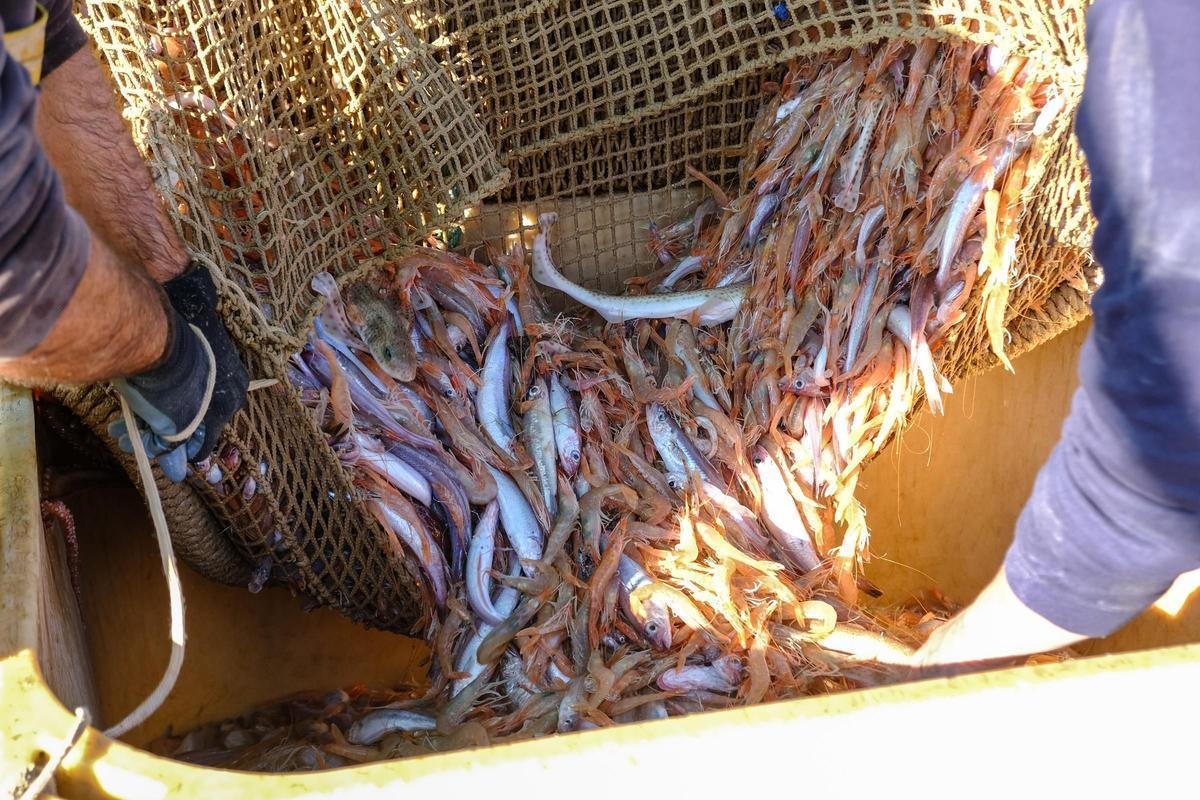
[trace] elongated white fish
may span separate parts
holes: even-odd
[[[444,555],[439,544],[427,530],[411,523],[409,519],[396,508],[395,504],[408,502],[397,492],[388,500],[374,498],[370,500],[370,506],[377,519],[390,531],[416,556],[429,580],[430,588],[439,607],[444,606],[448,591],[448,569]]]
[[[516,436],[509,417],[510,354],[508,348],[509,325],[505,324],[500,326],[486,352],[482,372],[482,384],[476,395],[477,414],[480,425],[501,451],[512,454],[516,449]]]
[[[557,478],[555,436],[549,390],[544,379],[537,379],[530,388],[529,397],[531,404],[523,419],[523,435],[533,461],[533,466],[548,514],[552,518],[557,514]]]
[[[358,745],[373,745],[388,735],[395,732],[408,732],[431,731],[436,729],[436,719],[427,715],[404,709],[386,708],[371,712],[353,724],[347,734],[348,742]]]
[[[539,216],[540,231],[534,241],[532,260],[532,276],[541,284],[557,289],[581,304],[593,309],[609,322],[623,322],[628,320],[674,318],[689,319],[696,314],[700,325],[715,325],[730,321],[736,314],[746,296],[748,283],[742,283],[732,286],[675,293],[634,296],[607,295],[592,291],[572,282],[560,273],[551,260],[548,243],[549,229],[556,219],[557,214],[550,213]]]
[[[466,559],[466,590],[469,604],[481,620],[492,625],[501,623],[506,615],[499,612],[494,606],[491,595],[491,571],[493,564],[495,548],[495,537],[499,516],[498,501],[492,500],[481,514],[474,530]]]
[[[532,507],[518,486],[508,474],[485,464],[497,485],[497,499],[501,522],[510,544],[522,561],[522,566],[527,575],[532,577],[534,570],[533,563],[540,560],[544,551],[545,537]]]
[[[763,447],[755,447],[751,457],[762,487],[763,503],[761,518],[776,542],[797,568],[807,571],[819,566],[821,561],[779,466]]]
[[[550,400],[554,431],[555,447],[559,461],[565,473],[571,478],[575,475],[581,459],[582,444],[580,430],[580,420],[578,411],[570,392],[562,383],[557,373],[551,372],[550,377]]]
[[[482,673],[491,671],[496,667],[496,663],[482,664],[478,661],[477,652],[481,643],[495,626],[485,621],[480,621],[475,632],[464,644],[455,663],[455,670],[465,676],[453,680],[451,695],[456,695],[469,685]],[[520,591],[514,586],[505,586],[498,593],[493,604],[496,613],[503,619],[513,612],[520,598]],[[514,568],[509,571],[510,576],[518,575],[519,569],[514,562]]]
[[[393,485],[428,508],[432,501],[431,488],[425,477],[401,459],[386,452],[374,437],[355,431],[354,440],[359,450],[358,461],[366,467],[374,471]]]

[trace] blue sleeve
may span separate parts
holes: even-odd
[[[34,121],[37,94],[24,67],[8,56],[0,40],[0,357],[21,356],[36,347],[52,329],[74,292],[87,266],[90,243],[88,228],[81,218],[67,206],[59,179],[35,138]],[[0,32],[5,27],[0,16]]]
[[[1190,0],[1098,0],[1088,13],[1088,72],[1076,128],[1092,174],[1091,203],[1098,221],[1093,247],[1105,280],[1093,299],[1094,326],[1080,356],[1080,386],[1056,449],[1040,473],[1004,564],[1010,586],[1024,603],[1050,621],[1081,635],[1100,636],[1114,631],[1154,602],[1180,573],[1200,567],[1200,105],[1200,4]]]

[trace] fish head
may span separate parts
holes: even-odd
[[[652,403],[646,406],[646,413],[647,425],[652,437],[657,437],[671,434],[672,428],[672,421],[665,407],[658,403]]]
[[[810,366],[805,366],[796,373],[793,377],[780,379],[779,384],[780,390],[804,397],[819,397],[823,395],[821,385],[823,381],[819,380],[814,368]]]
[[[568,445],[558,452],[562,466],[568,476],[574,476],[578,470],[582,457],[579,447],[573,443]]]
[[[672,646],[673,636],[670,613],[666,605],[654,596],[640,597],[639,591],[630,595],[629,608],[631,620],[639,631],[651,644],[654,649],[667,650]]]
[[[449,376],[443,373],[433,369],[423,370],[423,375],[427,378],[426,385],[443,398],[453,404],[457,403],[461,396],[458,390]]]
[[[435,302],[425,289],[418,286],[413,286],[409,292],[409,299],[413,308],[417,310],[425,310],[435,305]]]
[[[392,340],[385,338],[369,349],[382,369],[391,377],[398,381],[409,382],[415,379],[417,368],[417,361],[411,345],[405,338],[399,338]]]
[[[468,343],[468,338],[466,333],[456,325],[452,324],[447,324],[447,333],[449,340],[454,347],[456,352],[461,351],[464,346]]]
[[[311,288],[320,295],[331,301],[338,296],[338,290],[336,281],[330,273],[323,271],[313,276],[311,283]]]
[[[531,402],[535,402],[540,404],[549,402],[549,392],[545,380],[541,377],[532,382],[528,390],[526,399]]]
[[[761,479],[764,473],[769,473],[777,468],[773,460],[767,450],[761,446],[755,446],[751,453],[751,462]]]
[[[715,659],[712,663],[713,668],[729,683],[735,686],[741,682],[743,671],[741,659],[733,655],[727,655]]]
[[[669,650],[672,644],[672,630],[669,616],[663,608],[660,614],[652,614],[642,626],[642,631],[656,649],[663,650]]]
[[[601,638],[601,644],[610,650],[615,650],[623,646],[628,643],[627,637],[615,630],[605,634]]]

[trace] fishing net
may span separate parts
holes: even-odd
[[[1083,86],[1085,0],[686,0],[649,4],[633,0],[455,0],[261,3],[249,0],[115,1],[86,3],[85,23],[111,72],[131,127],[190,251],[218,277],[224,316],[257,378],[283,377],[283,361],[301,346],[318,306],[308,283],[321,270],[348,280],[431,235],[465,249],[487,240],[533,237],[539,212],[559,213],[555,257],[564,273],[595,289],[618,290],[623,279],[658,266],[644,240],[650,221],[675,218],[704,194],[686,168],[700,169],[720,185],[733,187],[748,131],[786,61],[890,38],[961,37],[1028,56],[1046,68],[1072,109]],[[242,557],[257,571],[367,624],[400,630],[421,618],[413,572],[400,556],[380,546],[384,533],[369,516],[319,431],[283,383],[254,393],[222,443],[224,460],[237,464],[190,478]],[[1065,113],[1047,138],[1050,157],[1027,198],[1007,315],[1011,355],[1078,321],[1094,279],[1086,246],[1091,233],[1084,164]],[[994,364],[983,325],[972,322],[938,356],[953,379]],[[184,514],[171,520],[176,539],[211,536],[215,526]],[[66,394],[68,402],[98,417],[100,388]],[[208,575],[217,567],[192,559]]]

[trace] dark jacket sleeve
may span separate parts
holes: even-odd
[[[71,0],[41,0],[48,13],[42,68],[43,79],[87,43],[87,36],[73,13]]]
[[[1098,0],[1088,13],[1088,75],[1076,127],[1092,173],[1091,202],[1098,221],[1093,247],[1105,281],[1093,298],[1094,326],[1081,354],[1079,390],[1055,451],[1040,473],[1005,562],[1009,584],[1026,605],[1061,627],[1089,637],[1109,634],[1154,602],[1180,573],[1200,567],[1200,109],[1200,50],[1195,39],[1200,27],[1200,4],[1190,0]]]
[[[37,346],[51,329],[77,287],[88,262],[90,238],[85,222],[65,203],[61,182],[35,138],[34,123],[36,92],[24,67],[8,56],[0,41],[0,357],[20,356]]]

